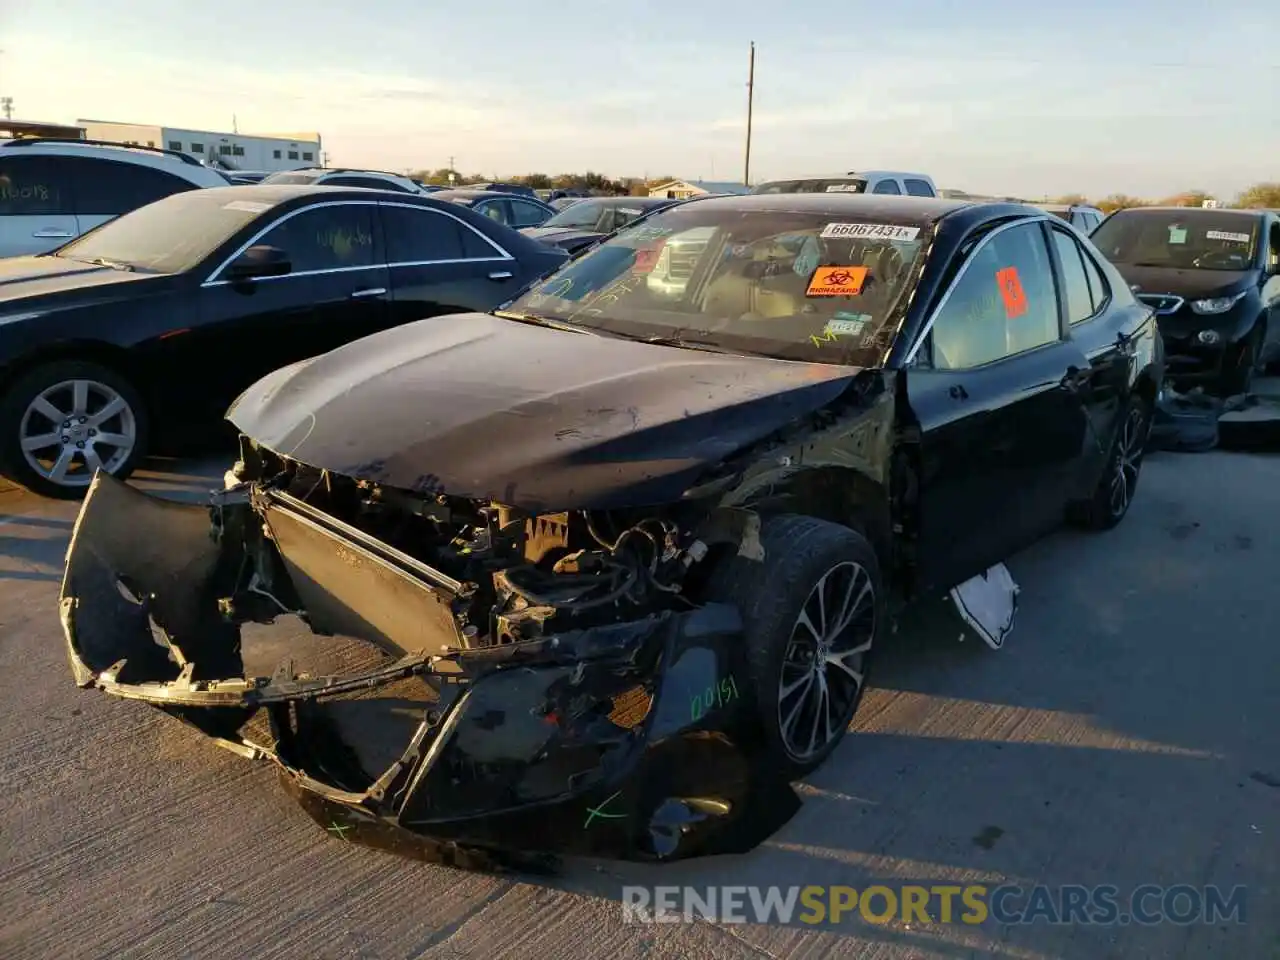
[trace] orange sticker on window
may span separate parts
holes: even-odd
[[[860,294],[869,273],[869,268],[865,266],[825,266],[817,269],[813,275],[806,291],[806,297],[852,296]]]
[[[1012,319],[1020,316],[1026,313],[1028,309],[1028,302],[1016,267],[1006,267],[996,272],[996,279],[1004,305],[1006,317]]]
[[[652,272],[657,263],[664,245],[661,240],[657,244],[646,247],[636,248],[633,267],[633,273],[646,274]]]

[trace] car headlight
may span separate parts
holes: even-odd
[[[1230,296],[1211,298],[1191,301],[1192,310],[1199,314],[1219,314],[1227,311],[1244,297],[1245,291]]]
[[[1197,338],[1200,343],[1207,346],[1213,346],[1218,344],[1222,339],[1218,331],[1211,329],[1206,329],[1197,332]]]

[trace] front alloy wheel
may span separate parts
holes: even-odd
[[[9,478],[44,496],[71,499],[83,496],[98,469],[125,480],[145,452],[148,429],[147,413],[136,390],[123,376],[98,363],[76,360],[61,360],[34,367],[11,385],[0,399],[0,466]]]
[[[833,740],[843,733],[843,727],[861,695],[865,676],[865,660],[871,649],[876,625],[875,593],[870,574],[858,563],[843,561],[830,568],[817,582],[797,617],[781,665],[778,694],[777,719],[782,745],[790,759],[800,765],[827,751]]]
[[[861,700],[874,647],[885,620],[885,592],[876,551],[860,532],[834,522],[786,513],[762,519],[759,540],[764,559],[753,559],[736,553],[717,562],[705,598],[735,604],[742,613],[746,667],[761,731],[775,764],[790,779],[798,779],[819,766],[843,739]]]

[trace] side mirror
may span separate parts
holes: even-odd
[[[232,281],[246,281],[259,278],[288,275],[292,269],[290,260],[284,251],[276,247],[268,245],[256,245],[249,248],[229,266],[227,273],[228,279]]]

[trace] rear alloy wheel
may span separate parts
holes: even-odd
[[[1131,400],[1118,429],[1106,467],[1092,499],[1081,504],[1073,504],[1068,514],[1078,525],[1095,530],[1108,530],[1119,524],[1130,508],[1137,486],[1151,425],[1150,407],[1145,400],[1135,396]]]
[[[70,500],[82,496],[98,469],[123,480],[131,473],[143,453],[147,434],[147,418],[141,402],[132,386],[113,371],[97,364],[79,361],[58,361],[35,369],[17,381],[0,402],[0,425],[4,470],[13,480],[42,495]]]
[[[743,615],[749,678],[766,740],[781,767],[794,780],[819,766],[842,740],[861,700],[872,651],[884,620],[884,590],[878,560],[870,543],[858,532],[834,523],[803,516],[783,515],[764,520],[759,541],[764,550],[763,562],[735,555],[722,562],[711,579],[708,599],[737,604]]]

